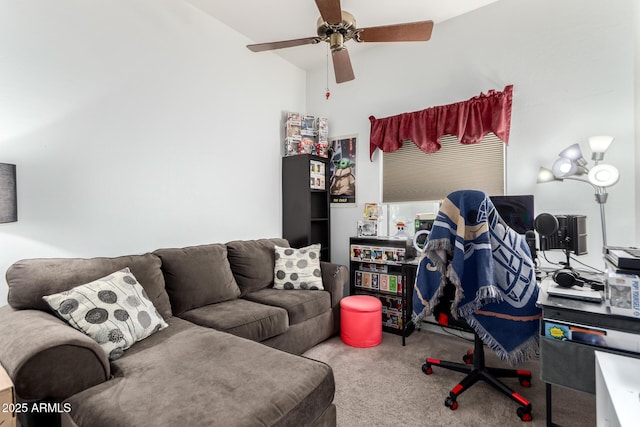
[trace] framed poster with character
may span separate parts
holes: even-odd
[[[329,188],[331,203],[337,205],[348,205],[352,206],[356,204],[356,145],[357,135],[351,135],[342,137],[330,138],[331,155],[330,168],[330,186]]]

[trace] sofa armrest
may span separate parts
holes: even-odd
[[[345,290],[348,286],[349,282],[349,272],[346,266],[328,262],[321,261],[321,270],[324,289],[330,292],[331,296],[331,304],[333,308],[338,307],[341,299],[343,298]]]
[[[16,310],[7,305],[0,308],[0,362],[14,382],[17,396],[23,401],[49,400],[60,401],[78,392],[105,381],[110,378],[110,365],[106,353],[94,340],[49,313],[37,310]]]

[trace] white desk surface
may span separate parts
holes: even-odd
[[[547,288],[555,282],[553,280],[549,275],[540,282],[540,290],[536,304],[538,307],[559,308],[602,315],[610,315],[607,304],[604,300],[598,303],[582,301],[558,296],[552,296],[547,293]]]
[[[621,426],[637,426],[640,422],[640,359],[637,359],[599,351],[595,351],[596,363],[599,364],[606,387],[615,410],[616,415]]]

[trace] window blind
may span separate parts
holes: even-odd
[[[442,137],[440,150],[436,153],[426,154],[410,141],[405,142],[399,150],[391,153],[383,153],[383,203],[428,200],[438,200],[457,190],[470,189],[481,190],[490,195],[503,195],[505,187],[504,183],[505,171],[505,144],[491,132],[480,143],[467,145],[460,144],[455,136],[449,135]]]

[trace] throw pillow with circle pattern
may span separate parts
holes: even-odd
[[[324,290],[323,286],[320,265],[320,244],[315,244],[299,249],[275,246],[274,289],[293,289]]]
[[[72,326],[88,335],[101,345],[111,360],[117,359],[133,344],[168,326],[149,299],[146,293],[129,269],[129,267],[89,283],[75,287],[67,291],[43,297],[52,309]]]

